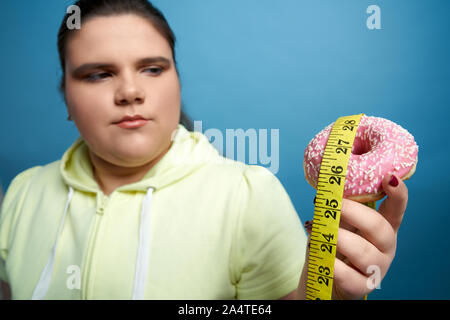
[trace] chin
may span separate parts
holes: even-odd
[[[115,151],[114,154],[116,155],[116,159],[114,162],[114,164],[125,167],[133,167],[142,166],[152,161],[158,157],[159,152],[155,150],[149,150],[137,149],[139,150]]]
[[[160,136],[158,136],[147,134],[146,135],[140,134],[136,134],[132,135],[121,135],[117,136],[112,134],[104,145],[108,145],[107,150],[103,149],[103,158],[114,165],[126,167],[133,167],[145,165],[157,158],[168,149],[171,142],[170,140],[166,145],[165,141],[162,141]]]

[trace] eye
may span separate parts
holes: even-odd
[[[107,73],[104,73],[105,72],[101,73],[97,73],[91,74],[85,77],[86,80],[89,81],[93,82],[98,81],[105,78],[111,74]]]
[[[152,75],[159,75],[163,70],[163,68],[159,67],[148,67],[150,68],[146,68],[145,67],[144,72],[149,73]]]

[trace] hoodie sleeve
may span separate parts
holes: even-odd
[[[233,260],[234,264],[233,272],[236,280],[237,299],[279,299],[297,288],[305,260],[305,256],[307,241],[306,233],[294,207],[286,191],[278,179],[270,171],[263,167],[249,165],[245,170],[238,194],[240,198],[240,209],[236,231]]]
[[[29,185],[31,178],[40,166],[34,167],[24,171],[19,174],[11,181],[1,205],[0,218],[0,281],[9,282],[8,280],[5,263],[8,256],[9,240],[11,237],[13,229],[21,209],[24,197]]]

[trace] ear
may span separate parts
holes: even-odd
[[[72,121],[70,108],[67,103],[65,94],[63,95],[64,97],[64,101],[66,106],[66,110],[68,115],[67,119],[68,121]]]
[[[67,101],[66,103],[66,108],[68,116],[67,119],[68,121],[72,121],[71,113],[70,108],[67,104]],[[66,99],[65,100],[66,102]]]

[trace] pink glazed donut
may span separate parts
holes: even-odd
[[[414,174],[418,158],[418,147],[413,137],[407,130],[387,119],[363,115],[359,124],[349,161],[344,189],[344,198],[354,200],[362,203],[379,200],[385,196],[381,183],[386,175],[395,174],[403,180],[410,178]],[[306,181],[316,189],[322,158],[328,138],[334,123],[331,123],[314,137],[305,149],[303,165]]]

